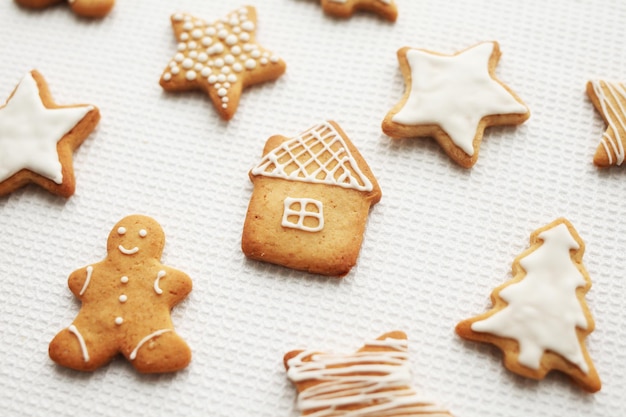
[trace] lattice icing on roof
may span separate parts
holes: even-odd
[[[363,173],[342,137],[331,123],[322,123],[310,129],[296,137],[284,142],[264,156],[259,164],[251,170],[252,175],[257,175],[311,183],[334,185],[349,189],[366,192],[373,191],[373,184]]]

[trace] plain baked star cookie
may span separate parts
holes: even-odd
[[[118,222],[110,233],[107,242],[107,257],[100,262],[89,265],[73,272],[69,277],[68,284],[71,291],[82,303],[80,311],[71,325],[57,334],[49,346],[49,356],[60,365],[82,371],[92,371],[108,362],[119,353],[126,357],[137,370],[144,373],[172,372],[186,367],[191,360],[191,351],[183,339],[175,332],[170,315],[171,309],[186,297],[192,288],[192,282],[185,273],[161,264],[160,260],[165,242],[165,236],[161,227],[153,218],[140,215],[131,215]]]
[[[5,195],[30,183],[34,183],[53,193],[63,197],[70,197],[75,192],[75,180],[72,162],[72,153],[87,137],[97,125],[100,117],[98,109],[92,105],[82,105],[60,106],[53,102],[46,82],[40,72],[32,71],[22,79],[0,111],[0,196]]]
[[[602,81],[591,81],[587,83],[587,93],[593,104],[608,126],[595,153],[593,161],[596,166],[601,167],[607,167],[615,165],[620,165],[624,162],[625,154],[624,150],[626,143],[626,86],[621,83]]]
[[[418,393],[411,386],[407,336],[403,332],[395,331],[383,335],[376,339],[366,342],[364,346],[355,353],[346,355],[326,354],[311,350],[300,350],[287,353],[283,359],[288,378],[295,384],[298,391],[298,407],[303,416],[404,416],[439,417],[452,416],[449,412]]]
[[[561,218],[533,232],[530,239],[530,247],[514,260],[512,271],[514,278],[493,290],[491,297],[493,309],[476,317],[463,321],[457,325],[456,331],[462,338],[496,345],[504,354],[504,364],[506,368],[520,375],[535,379],[543,379],[550,370],[558,370],[568,375],[585,390],[595,392],[601,389],[601,382],[584,343],[585,338],[594,330],[594,322],[584,298],[591,285],[589,276],[582,262],[585,246],[575,229],[566,219]]]
[[[335,122],[324,122],[293,138],[274,136],[267,140],[261,161],[249,173],[254,188],[246,216],[242,238],[242,251],[250,258],[309,272],[332,276],[345,276],[355,264],[360,250],[370,208],[381,199],[382,194],[375,177],[366,162],[341,128]]]
[[[230,13],[225,17],[211,24],[187,14],[178,13],[171,17],[173,28],[178,42],[178,51],[161,76],[160,84],[166,91],[185,91],[195,89],[201,89],[207,93],[220,116],[226,120],[231,119],[237,110],[242,90],[249,86],[276,79],[286,71],[286,63],[276,55],[260,46],[255,40],[255,33],[257,25],[256,9],[248,5]]]
[[[398,11],[394,0],[321,0],[322,8],[327,14],[343,18],[348,18],[357,10],[371,11],[379,15],[388,20],[393,21],[397,20]]]
[[[76,14],[84,17],[97,18],[102,17],[109,13],[114,6],[115,0],[67,0],[69,3],[71,8]],[[65,0],[15,0],[16,2],[25,7],[38,9],[44,8],[61,2]]]
[[[406,89],[403,98],[387,115],[382,124],[383,132],[393,138],[434,137],[447,154],[462,167],[469,168],[476,163],[485,127],[512,124],[520,124],[529,118],[530,112],[518,96],[495,77],[495,69],[501,54],[498,42],[484,42],[452,55],[444,55],[434,52],[406,47],[399,50],[398,55],[401,71],[406,81]]]

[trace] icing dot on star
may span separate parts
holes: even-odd
[[[197,73],[195,71],[191,70],[186,73],[186,79],[190,81],[195,80],[197,77]]]

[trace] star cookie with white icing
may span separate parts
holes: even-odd
[[[325,13],[342,18],[347,18],[353,15],[355,11],[360,10],[372,12],[390,21],[396,21],[398,13],[396,4],[394,0],[321,0],[322,7]]]
[[[257,25],[256,11],[254,7],[246,6],[232,12],[225,17],[210,24],[188,14],[179,13],[172,16],[171,20],[178,43],[178,51],[161,75],[160,84],[166,91],[183,91],[198,89],[205,91],[209,96],[220,116],[226,120],[231,119],[237,110],[242,90],[249,86],[277,79],[285,72],[286,66],[285,62],[273,53],[260,46],[255,40],[255,33]]]
[[[79,16],[91,18],[99,18],[104,16],[110,12],[114,5],[115,0],[67,0],[72,10]],[[16,0],[16,2],[25,7],[37,9],[45,8],[64,1],[65,0]]]
[[[82,105],[60,106],[53,101],[45,79],[38,71],[32,71],[23,78],[0,111],[0,196],[8,194],[30,183],[34,183],[54,194],[64,197],[70,197],[75,192],[75,180],[72,162],[72,153],[88,136],[95,128],[100,118],[99,109],[92,105]]]
[[[608,127],[602,137],[601,142],[596,151],[593,161],[596,166],[601,167],[607,167],[615,165],[620,166],[624,161],[625,157],[626,135],[626,85],[622,83],[602,81],[590,81],[587,85],[587,92],[590,99],[597,110],[601,115]]]
[[[503,363],[507,369],[522,376],[539,380],[555,369],[566,374],[586,391],[595,392],[601,389],[601,382],[585,344],[585,339],[595,329],[594,321],[585,300],[585,296],[591,286],[591,281],[582,260],[585,249],[584,243],[570,222],[562,217],[531,233],[530,247],[514,259],[512,270],[513,278],[496,288],[491,295],[493,307],[487,312],[461,322],[456,327],[457,334],[465,339],[493,344],[504,353]]]
[[[295,385],[298,391],[297,405],[303,416],[404,416],[439,417],[452,416],[449,412],[412,388],[411,384],[407,336],[402,331],[393,331],[385,334],[374,340],[367,341],[364,346],[354,353],[345,355],[320,353],[312,350],[300,350],[287,353],[284,358],[284,363],[288,377]]]
[[[434,52],[406,47],[399,50],[398,55],[401,70],[406,83],[406,88],[403,98],[385,117],[382,124],[383,132],[394,138],[433,137],[453,160],[463,167],[470,168],[476,163],[485,128],[500,125],[516,125],[522,123],[530,117],[529,109],[513,91],[496,78],[495,70],[501,54],[498,42],[484,42],[452,55],[445,55]]]

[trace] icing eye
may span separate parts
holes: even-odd
[[[145,229],[141,229],[139,232],[139,236],[143,238],[143,237],[147,236],[147,231]]]
[[[126,232],[126,228],[124,227],[119,227],[117,231],[118,234],[120,235],[124,235]]]

